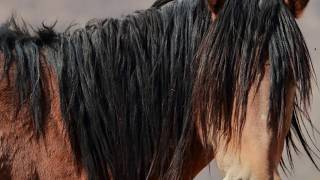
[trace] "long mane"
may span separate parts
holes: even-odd
[[[44,26],[32,37],[24,27],[18,26],[13,19],[1,28],[1,49],[5,56],[5,72],[7,72],[11,64],[16,63],[16,85],[22,103],[30,99],[30,110],[33,114],[35,129],[40,135],[45,133],[43,127],[45,123],[42,94],[45,89],[42,84],[40,56],[44,56],[46,61],[54,68],[59,80],[61,108],[67,131],[78,165],[85,168],[90,179],[147,179],[151,177],[159,177],[163,179],[180,179],[184,154],[190,143],[193,133],[193,123],[190,117],[191,109],[191,99],[193,83],[192,64],[196,52],[211,22],[211,16],[205,1],[200,0],[194,1],[162,1],[154,4],[152,8],[129,15],[119,19],[94,20],[88,23],[85,28],[59,33],[54,32],[53,28]]]
[[[204,132],[210,123],[216,131],[225,131],[227,135],[231,135],[231,118],[228,114],[235,108],[239,115],[239,128],[245,121],[245,110],[248,93],[251,83],[261,72],[267,56],[269,57],[272,69],[272,82],[270,100],[270,124],[281,124],[285,104],[284,95],[286,91],[285,82],[292,76],[297,86],[297,98],[295,104],[295,114],[293,118],[292,129],[313,161],[314,154],[302,134],[299,114],[307,114],[311,89],[311,80],[312,66],[309,54],[302,35],[292,15],[279,0],[262,1],[258,0],[226,0],[217,20],[213,23],[205,0],[193,0],[175,1],[159,0],[150,8],[119,19],[92,20],[83,28],[56,34],[53,28],[45,26],[31,35],[25,27],[18,26],[13,18],[0,28],[0,48],[5,57],[3,74],[7,74],[13,63],[16,67],[16,87],[21,104],[28,100],[33,117],[35,131],[40,135],[45,134],[43,127],[47,118],[43,106],[44,99],[43,92],[46,88],[42,84],[41,57],[54,68],[59,81],[61,109],[68,134],[77,163],[87,171],[89,179],[147,179],[153,177],[164,179],[181,179],[182,168],[185,153],[189,148],[194,133],[194,118],[199,118]],[[204,138],[215,138],[216,133],[211,137],[205,132]],[[294,145],[290,133],[287,140]]]
[[[257,79],[261,82],[266,64],[270,64],[270,88],[268,124],[271,130],[280,135],[284,130],[284,117],[287,104],[285,98],[289,91],[287,83],[294,82],[296,89],[296,98],[294,102],[294,111],[292,119],[291,130],[286,139],[289,162],[292,166],[291,147],[298,153],[297,146],[293,140],[295,137],[299,141],[312,162],[317,166],[319,151],[312,141],[307,141],[310,135],[304,136],[302,132],[309,132],[304,128],[311,126],[311,131],[318,132],[314,128],[308,114],[311,93],[311,83],[314,71],[307,46],[293,15],[284,3],[279,0],[226,0],[223,7],[217,17],[216,21],[209,30],[197,54],[198,69],[194,87],[193,99],[193,118],[199,120],[206,139],[219,139],[221,134],[229,141],[232,137],[240,137],[245,123],[249,92],[252,86]],[[312,142],[314,144],[309,146],[308,142]],[[286,167],[283,160],[282,165]]]

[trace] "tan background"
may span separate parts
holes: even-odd
[[[0,22],[3,22],[14,12],[25,19],[29,23],[37,27],[42,22],[54,22],[55,20],[59,20],[58,29],[62,29],[71,23],[76,22],[82,25],[87,21],[93,18],[99,18],[119,16],[129,13],[135,10],[146,8],[151,5],[154,0],[0,0]],[[311,1],[303,17],[299,22],[301,28],[304,34],[312,56],[317,76],[320,77],[320,6],[320,0],[309,0]],[[296,170],[294,174],[282,179],[299,180],[320,180],[320,175],[304,156],[299,157],[295,157]],[[319,110],[320,100],[319,90],[315,86],[314,91],[314,97],[311,115],[317,126],[320,128],[320,108]],[[216,179],[221,179],[218,173],[213,162],[211,166],[211,172],[207,167],[195,180]],[[320,147],[320,137],[318,137],[316,142]],[[317,84],[320,84],[319,79]]]

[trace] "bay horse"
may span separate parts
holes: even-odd
[[[117,19],[92,20],[83,28],[57,33],[52,26],[44,26],[31,33],[26,25],[19,25],[13,17],[0,27],[1,68],[0,97],[0,179],[91,179],[129,180],[152,179],[191,179],[215,157],[219,166],[225,173],[225,180],[264,180],[279,179],[278,164],[286,166],[282,160],[283,147],[287,145],[289,158],[292,150],[299,151],[293,140],[295,135],[312,162],[317,166],[318,151],[312,149],[303,133],[303,124],[309,123],[308,110],[311,93],[312,67],[310,56],[303,37],[295,20],[306,6],[309,0],[158,0],[148,9]]]

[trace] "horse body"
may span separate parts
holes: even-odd
[[[50,102],[50,109],[47,122],[45,126],[46,135],[37,142],[36,135],[33,129],[32,121],[32,117],[28,109],[28,105],[24,105],[14,121],[11,117],[15,114],[16,99],[7,97],[16,97],[15,89],[12,83],[15,79],[3,80],[1,84],[1,102],[3,103],[1,107],[2,122],[1,131],[1,157],[3,164],[1,171],[1,177],[5,177],[5,179],[31,179],[35,178],[42,179],[86,179],[86,174],[84,170],[78,168],[73,158],[71,146],[66,134],[60,107],[58,80],[55,74],[49,66],[44,64],[43,70],[46,71],[43,77],[46,83],[45,87],[49,90],[45,96]],[[253,93],[250,99],[254,103],[248,109],[252,111],[248,113],[248,120],[247,124],[249,127],[244,129],[243,143],[241,147],[246,150],[242,157],[235,156],[239,150],[237,149],[226,151],[224,145],[216,146],[210,155],[204,147],[199,136],[195,135],[191,144],[191,148],[184,166],[182,179],[189,179],[193,178],[216,156],[219,163],[221,169],[227,172],[226,178],[232,179],[232,174],[244,177],[249,180],[249,174],[268,169],[268,167],[261,167],[257,165],[266,165],[266,162],[275,162],[268,159],[267,155],[275,156],[274,152],[268,152],[268,147],[274,147],[269,144],[274,133],[261,131],[268,130],[266,123],[266,112],[259,112],[262,110],[266,111],[267,99],[266,87],[270,81],[265,79],[259,89],[255,99]],[[246,168],[240,163],[240,159],[246,162],[252,162],[251,166],[258,168],[256,169],[248,167]],[[260,114],[261,121],[256,121],[257,114]],[[282,149],[278,154],[277,161],[281,158]],[[265,171],[261,175],[265,176],[270,173]],[[218,146],[221,150],[215,150]],[[258,179],[270,179],[264,177]],[[9,77],[14,77],[14,75],[10,75]],[[212,153],[217,151],[216,155]],[[154,179],[159,179],[155,176]]]
[[[1,126],[0,130],[1,134],[1,164],[0,175],[2,179],[86,179],[75,165],[70,143],[66,137],[66,132],[63,123],[60,108],[59,89],[56,76],[47,64],[43,63],[42,70],[44,71],[43,76],[46,82],[45,86],[49,90],[45,92],[45,97],[50,103],[50,107],[44,128],[46,135],[37,140],[37,135],[33,129],[32,116],[29,110],[29,106],[27,102],[23,104],[17,115],[16,108],[18,105],[17,93],[14,86],[15,68],[10,69],[8,79],[3,79],[0,84],[1,88]],[[4,58],[2,54],[2,63]],[[3,62],[0,67],[3,68]]]
[[[43,69],[45,72],[43,76],[48,90],[45,96],[50,104],[50,112],[48,112],[47,121],[44,127],[45,136],[38,140],[37,135],[33,128],[32,117],[30,113],[28,104],[23,105],[16,116],[17,96],[14,84],[14,67],[10,72],[9,79],[2,80],[0,84],[1,93],[0,98],[1,103],[0,107],[1,121],[0,136],[1,140],[0,149],[0,158],[1,164],[0,173],[0,177],[6,180],[13,179],[42,179],[53,180],[57,179],[76,180],[83,180],[87,179],[87,174],[84,169],[76,165],[69,138],[67,136],[60,107],[59,90],[57,78],[51,67],[44,63]],[[214,158],[213,155],[208,156],[207,152],[203,147],[198,136],[193,136],[192,146],[183,169],[182,179],[192,179]],[[159,179],[159,177],[153,177],[149,179]],[[2,63],[1,68],[4,68]]]
[[[46,26],[38,31],[37,36],[30,36],[27,31],[18,27],[14,21],[0,28],[1,50],[1,67],[4,71],[0,84],[0,139],[0,176],[6,179],[180,179],[193,179],[212,159],[217,158],[219,167],[224,171],[226,180],[241,179],[259,180],[266,179],[279,179],[277,168],[281,160],[285,140],[291,143],[290,128],[300,132],[296,115],[297,99],[299,95],[302,101],[307,101],[309,92],[310,68],[304,42],[291,19],[279,18],[283,21],[288,21],[294,32],[286,30],[289,36],[282,37],[281,32],[275,31],[274,36],[264,32],[271,29],[253,25],[249,27],[261,40],[256,42],[254,38],[246,37],[247,30],[233,21],[229,37],[234,37],[235,51],[231,50],[230,40],[220,33],[229,28],[227,24],[228,8],[233,1],[229,0],[223,9],[223,1],[214,1],[207,3],[201,0],[193,1],[173,1],[167,5],[161,1],[151,9],[131,15],[119,20],[111,19],[89,23],[86,28],[60,34],[55,33],[52,28]],[[301,135],[299,139],[308,153],[310,149]],[[231,32],[236,30],[243,33],[243,40]],[[301,56],[289,50],[299,47]],[[284,58],[293,58],[287,63],[282,63]],[[279,43],[276,38],[283,40],[284,44]],[[231,21],[236,16],[229,14]],[[297,35],[297,39],[291,38],[292,34]],[[262,53],[267,50],[275,54]],[[216,20],[212,21],[212,16],[217,16]],[[213,78],[217,83],[210,84]],[[225,55],[227,49],[231,55]],[[299,12],[303,9],[297,5]],[[275,25],[276,30],[282,29]],[[221,49],[215,42],[220,43]],[[281,10],[288,13],[286,9]]]

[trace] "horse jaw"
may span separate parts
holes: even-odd
[[[289,90],[286,96],[286,103],[288,104],[283,124],[281,125],[274,121],[268,119],[269,100],[270,78],[270,65],[266,65],[265,72],[260,85],[254,83],[250,91],[248,99],[248,104],[246,121],[244,127],[240,141],[238,141],[240,137],[233,137],[229,143],[223,139],[219,140],[216,152],[216,158],[218,166],[224,173],[226,177],[222,180],[267,180],[271,179],[276,180],[280,180],[277,168],[280,162],[285,141],[285,139],[289,131],[291,124],[291,120],[295,95],[295,87],[292,82],[288,82],[287,86]],[[282,128],[280,135],[276,131],[280,125]]]

